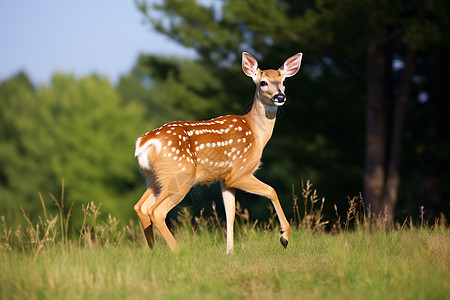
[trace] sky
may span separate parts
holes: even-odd
[[[144,24],[142,15],[137,9],[133,0],[0,0],[0,82],[7,79],[21,71],[25,71],[34,84],[46,84],[50,82],[52,74],[56,72],[80,76],[95,74],[108,77],[113,83],[117,83],[120,75],[128,73],[136,63],[139,53],[194,57],[194,52],[171,41],[166,37],[155,32],[148,23]]]

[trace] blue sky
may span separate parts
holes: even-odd
[[[163,54],[181,56],[193,56],[193,52],[179,46],[165,37],[151,30],[149,24],[143,25],[143,16],[137,11],[133,0],[0,0],[0,82],[23,70],[28,74],[33,82],[37,84],[48,83],[53,73],[60,72],[81,76],[93,73],[108,77],[112,82],[116,83],[120,75],[130,71],[137,59],[139,53]]]

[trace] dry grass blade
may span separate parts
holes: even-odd
[[[13,251],[12,250],[11,241],[11,236],[12,230],[7,225],[5,216],[2,215],[1,218],[2,235],[1,237],[0,244],[0,248],[9,252]]]
[[[59,202],[58,200],[53,194],[49,193],[50,198],[51,198],[57,207],[58,208],[60,225],[60,232],[62,241],[66,250],[68,250],[68,244],[69,242],[68,237],[69,221],[71,214],[71,213],[73,206],[73,202],[71,205],[67,213],[65,213],[64,208],[64,179],[62,182],[61,192],[61,196]],[[42,205],[44,209],[44,213],[46,217],[46,211],[44,202],[41,195],[40,195]]]

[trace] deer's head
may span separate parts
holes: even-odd
[[[296,74],[301,67],[302,53],[295,54],[284,62],[284,64],[277,70],[270,69],[266,70],[259,70],[257,60],[247,52],[242,52],[242,68],[245,74],[253,79],[257,87],[256,95],[263,104],[276,107],[282,105],[286,102],[285,89],[285,78],[290,77]]]

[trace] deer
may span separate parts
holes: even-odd
[[[301,67],[302,53],[298,53],[287,59],[279,69],[260,70],[256,59],[247,52],[242,52],[242,70],[257,85],[251,110],[246,115],[232,115],[222,116],[205,121],[176,121],[165,124],[136,139],[135,154],[141,169],[147,178],[147,189],[134,207],[144,231],[145,237],[150,250],[154,245],[153,224],[173,252],[177,252],[178,244],[165,222],[168,212],[181,202],[192,186],[200,184],[210,184],[219,180],[225,209],[226,227],[226,254],[232,253],[234,248],[233,229],[235,217],[235,195],[236,189],[263,196],[271,200],[280,223],[280,241],[283,247],[287,247],[290,234],[290,226],[281,207],[276,191],[270,186],[257,179],[254,174],[261,164],[262,152],[272,135],[278,108],[286,103],[285,86],[285,78],[294,76]]]

